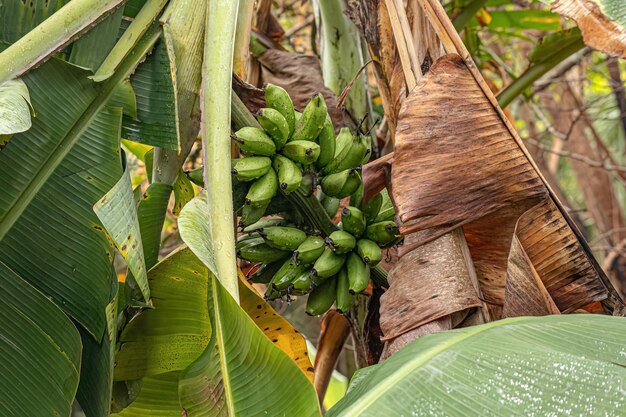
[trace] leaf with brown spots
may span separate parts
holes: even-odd
[[[138,307],[144,305],[150,301],[150,293],[139,222],[128,168],[115,186],[94,205],[93,209],[128,265],[129,269],[132,273],[133,279],[129,277],[126,284],[130,290],[131,300],[135,302]]]
[[[291,358],[313,383],[313,377],[312,366],[307,353],[307,346],[304,338],[288,321],[279,314],[258,294],[254,288],[249,285],[243,273],[239,269],[240,284],[239,286],[241,307],[252,319],[268,338],[278,347]]]

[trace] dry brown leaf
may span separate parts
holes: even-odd
[[[314,386],[316,390],[320,404],[322,403],[335,366],[347,338],[350,334],[350,324],[348,319],[343,315],[334,310],[329,310],[322,319],[319,343],[314,365]]]
[[[417,338],[429,334],[449,330],[453,328],[451,315],[447,315],[443,317],[429,322],[421,326],[411,330],[386,343],[380,358],[381,362],[385,360],[398,351]]]
[[[336,108],[337,98],[324,84],[318,57],[308,55],[304,55],[291,52],[269,49],[258,59],[262,66],[262,74],[263,82],[275,84],[285,88],[291,97],[297,110],[302,111],[314,94],[321,93],[324,97],[332,120],[336,128],[344,125],[342,111]]]
[[[384,335],[383,340],[390,340],[427,323],[454,313],[482,305],[472,281],[469,254],[464,253],[463,246],[464,241],[457,234],[449,233],[406,254],[400,258],[389,274],[389,289],[381,296],[380,325]],[[429,232],[423,232],[406,236],[406,243],[410,244],[415,240],[423,239],[422,235]]]
[[[380,192],[387,184],[388,172],[391,168],[391,164],[393,163],[393,153],[391,153],[368,163],[362,167],[362,178],[364,186],[363,203],[367,203],[370,199]]]
[[[463,229],[468,245],[483,295],[483,299],[487,304],[492,319],[500,319],[505,301],[505,292],[509,255],[517,221],[522,213],[535,204],[536,200],[529,200],[524,204],[515,204],[497,211],[476,221],[467,224]]]
[[[604,300],[607,296],[607,290],[594,260],[589,255],[561,213],[552,200],[547,200],[540,205],[530,210],[520,218],[517,231],[517,235],[523,247],[550,295],[559,309],[563,313],[569,313],[594,301]]]
[[[441,233],[479,219],[502,208],[546,197],[547,192],[542,182],[482,91],[460,56],[449,54],[439,59],[403,104],[396,134],[396,146],[391,181],[398,216],[404,224],[401,229],[403,235],[440,226]],[[403,252],[411,250],[412,246],[408,245]]]
[[[265,98],[262,90],[244,81],[235,74],[233,74],[232,87],[235,92],[251,113],[256,114],[261,108],[265,107]]]
[[[567,17],[572,19],[576,22],[582,33],[585,44],[593,48],[604,52],[610,55],[626,58],[626,28],[604,14],[598,5],[596,0],[557,0],[550,4],[553,11]]]
[[[452,313],[457,315],[473,306],[462,303],[468,293],[479,294],[488,303],[490,320],[500,318],[504,310],[507,315],[546,312],[570,311],[608,296],[603,280],[589,255],[551,198],[546,187],[518,143],[459,56],[450,54],[437,61],[404,103],[398,122],[396,145],[391,172],[391,191],[406,240],[400,251],[401,257],[389,276],[390,288],[381,298],[381,325],[387,341]],[[451,231],[463,226],[471,259],[457,248],[455,253]],[[366,174],[377,184],[390,161],[382,161],[366,168]],[[471,286],[472,265],[480,284],[478,292]],[[520,289],[534,289],[526,301],[519,293]],[[521,254],[525,248],[531,263],[523,264]],[[522,247],[518,247],[515,236],[517,222]],[[432,297],[439,297],[438,304],[431,302]],[[427,250],[435,241],[440,245]],[[428,270],[429,263],[437,266]]]
[[[508,260],[508,267],[506,280],[505,301],[502,314],[503,317],[532,316],[540,316],[560,313],[549,294],[518,239],[514,238],[512,242],[511,249]]]

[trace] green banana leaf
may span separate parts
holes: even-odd
[[[32,102],[37,111],[31,129],[14,137],[0,154],[0,187],[3,191],[0,200],[0,227],[5,225],[7,215],[18,210],[15,203],[20,195],[31,194],[33,198],[22,210],[14,225],[0,242],[0,260],[56,302],[66,313],[78,321],[98,339],[103,333],[106,321],[104,309],[110,299],[113,251],[101,226],[91,207],[99,198],[113,186],[121,174],[121,162],[118,151],[119,129],[122,113],[117,109],[105,109],[99,112],[84,134],[79,137],[76,144],[49,178],[41,178],[37,175],[50,160],[45,157],[51,154],[66,132],[85,109],[86,105],[97,93],[86,78],[87,72],[56,60],[52,60],[26,76],[24,80],[29,87]],[[35,185],[41,186],[40,190],[32,190]]]
[[[93,73],[98,69],[115,44],[118,37],[123,16],[123,8],[120,8],[78,39],[73,43],[68,61],[79,66],[91,69]]]
[[[3,1],[0,11],[0,40],[9,43],[13,43],[26,34],[70,1],[68,0],[60,0],[56,1],[44,0],[33,0],[32,2],[10,1]]]
[[[88,79],[89,73],[70,64],[53,59],[22,78],[29,88],[32,103],[37,115],[33,120],[32,128],[15,136],[0,153],[0,187],[3,191],[0,198],[0,260],[30,283],[50,297],[69,315],[82,325],[96,340],[100,340],[107,322],[105,308],[111,299],[111,279],[115,274],[112,266],[113,252],[107,236],[92,209],[93,204],[116,183],[121,174],[121,163],[119,151],[119,134],[122,109],[104,107],[119,83],[123,81],[153,45],[159,35],[156,24],[122,65],[119,72],[100,87]]]
[[[420,337],[379,365],[360,371],[354,379],[346,396],[326,414],[330,417],[343,416],[439,415],[464,417],[471,416],[538,415],[625,415],[626,405],[623,382],[626,378],[626,319],[606,316],[585,314],[541,317],[520,317]]]
[[[127,286],[133,301],[144,300],[148,304],[150,300],[150,292],[148,281],[139,221],[133,195],[133,191],[128,167],[119,180],[93,207],[94,211],[107,231],[111,239],[128,265],[129,271],[133,274],[127,278]]]
[[[81,365],[80,381],[76,397],[87,417],[109,417],[111,402],[117,328],[118,281],[113,278],[111,293],[116,295],[105,308],[107,320],[107,330],[101,341],[96,341],[84,328],[79,328],[83,347]]]
[[[166,46],[175,97],[175,112],[180,149],[155,148],[155,181],[172,184],[176,181],[175,188],[175,196],[176,200],[174,213],[176,216],[184,204],[186,195],[177,191],[177,185],[183,181],[180,171],[181,167],[197,138],[200,126],[199,93],[200,89],[204,39],[204,33],[206,10],[206,0],[171,0],[160,20],[163,26],[164,41]]]
[[[144,378],[139,395],[130,406],[119,412],[111,415],[111,417],[181,417],[181,408],[178,395],[178,382],[180,372],[175,371]]]
[[[115,381],[130,380],[184,369],[200,355],[207,345],[210,335],[210,325],[206,303],[207,283],[205,267],[189,249],[185,248],[170,255],[149,271],[149,280],[155,308],[146,310],[127,325],[120,336],[120,347],[116,358]]]
[[[153,183],[146,190],[143,194],[137,209],[138,217],[142,239],[146,266],[149,269],[157,263],[161,244],[161,234],[170,197],[173,188],[169,184]]]
[[[321,416],[314,388],[310,381],[291,359],[268,339],[214,276],[209,273],[208,307],[213,333],[208,346],[201,356],[182,373],[179,383],[180,400],[188,415],[227,416]]]
[[[203,191],[184,207],[179,216],[178,222],[179,232],[182,239],[195,254],[213,274],[217,274],[217,267],[215,261],[215,255],[211,231],[210,217],[208,213],[208,201],[206,191]]]
[[[563,49],[569,49],[575,44],[579,50],[584,46],[582,36],[580,31],[577,27],[572,29],[554,32],[543,37],[540,42],[536,44],[528,54],[528,59],[530,63],[540,63],[549,61],[555,59]]]
[[[6,82],[0,85],[0,145],[7,141],[13,134],[26,131],[32,126],[31,117],[30,97],[27,86],[20,79],[14,79]]]
[[[212,333],[210,342],[200,357],[182,373],[179,386],[181,403],[189,415],[234,416],[244,415],[301,416],[319,416],[320,411],[312,384],[291,358],[273,344],[219,282],[213,272],[217,270],[214,261],[214,249],[208,213],[206,192],[202,192],[186,205],[179,217],[179,230],[184,241],[208,269],[204,273],[209,275],[208,307]]]
[[[124,138],[141,143],[175,150],[179,148],[176,124],[174,90],[165,43],[161,39],[155,46],[154,50],[141,65],[139,65],[136,71],[131,77],[131,83],[136,95],[137,109],[137,118],[124,117],[122,134]]]
[[[0,261],[0,350],[1,354],[0,367],[0,414],[4,417],[33,416],[66,416],[70,414],[72,401],[77,388],[80,368],[81,344],[78,332],[72,323],[56,305],[17,274]]]

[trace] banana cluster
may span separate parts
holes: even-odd
[[[250,277],[255,282],[268,283],[266,298],[270,300],[283,297],[308,295],[306,312],[311,315],[321,315],[335,303],[337,311],[346,312],[354,305],[355,296],[367,288],[370,277],[370,268],[378,264],[382,258],[382,248],[390,246],[398,242],[398,229],[393,220],[393,210],[387,210],[392,205],[384,203],[386,195],[378,194],[361,211],[358,207],[348,206],[342,210],[340,228],[327,236],[315,235],[308,235],[297,227],[285,225],[284,220],[263,220],[245,229],[248,233],[240,238],[237,244],[237,252],[239,257],[250,262],[262,263],[261,267]]]
[[[232,137],[238,144],[245,157],[234,161],[232,171],[238,181],[252,182],[242,208],[240,224],[245,227],[258,221],[264,215],[271,200],[279,191],[286,195],[299,188],[303,182],[303,172],[312,172],[316,178],[321,178],[321,188],[326,196],[338,199],[352,195],[362,184],[360,172],[361,165],[369,160],[371,153],[371,141],[369,137],[359,134],[353,135],[348,128],[343,128],[337,137],[322,94],[316,94],[301,113],[295,111],[291,98],[285,90],[275,85],[268,84],[264,91],[267,107],[260,110],[256,116],[261,128],[245,127],[234,133]]]
[[[296,112],[291,99],[285,90],[269,83],[264,91],[267,107],[260,110],[256,116],[261,128],[245,127],[234,133],[232,137],[238,144],[245,157],[233,161],[232,173],[239,181],[252,182],[245,199],[245,203],[242,208],[240,225],[246,226],[257,222],[264,215],[271,200],[279,191],[288,194],[299,188],[303,178],[303,171],[321,169],[333,159],[335,152],[335,138],[334,129],[323,96],[319,93],[311,99],[302,113]]]

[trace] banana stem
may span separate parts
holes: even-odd
[[[296,206],[302,215],[306,223],[312,228],[319,231],[328,236],[334,231],[338,229],[325,211],[319,200],[313,195],[305,195],[308,193],[305,190],[299,189],[285,196],[288,201]]]
[[[205,37],[205,45],[202,72],[202,131],[204,166],[204,181],[208,196],[207,218],[210,216],[211,235],[215,248],[215,257],[218,279],[238,303],[239,302],[238,279],[235,250],[234,221],[231,170],[230,112],[223,110],[230,107],[232,95],[231,91],[234,39],[238,8],[238,2],[230,0],[210,0],[208,4]]]

